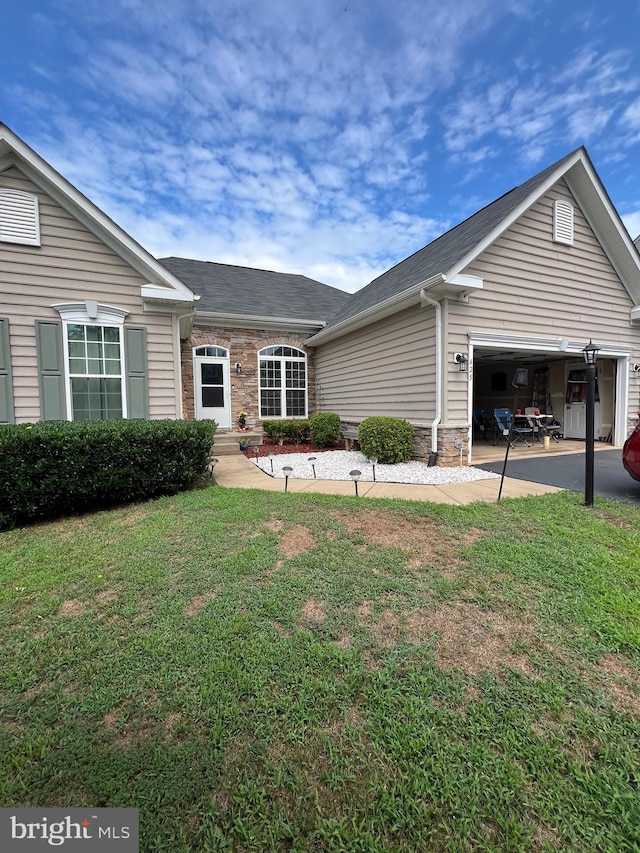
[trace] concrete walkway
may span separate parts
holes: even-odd
[[[358,488],[360,497],[391,498],[463,505],[477,501],[496,502],[500,483],[499,478],[446,485],[427,485],[399,484],[359,481]],[[216,483],[221,486],[284,492],[285,480],[272,478],[262,471],[242,454],[219,457],[214,473]],[[294,493],[316,493],[354,496],[355,491],[352,481],[289,479],[288,483],[288,491]],[[518,497],[562,491],[555,487],[506,477],[501,497]]]

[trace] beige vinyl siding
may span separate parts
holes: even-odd
[[[471,293],[468,304],[451,300],[446,303],[447,330],[447,358],[456,350],[467,352],[469,330],[532,336],[546,336],[588,341],[613,343],[634,348],[636,361],[640,356],[640,329],[631,328],[629,316],[632,302],[565,182],[560,181],[463,272],[484,278],[483,290]],[[574,246],[553,243],[553,201],[562,198],[574,205]],[[468,421],[466,389],[463,384],[449,384],[447,415],[451,421]],[[637,399],[637,379],[632,376],[631,401]]]
[[[10,317],[16,421],[25,422],[39,420],[38,376],[35,333],[35,319],[58,319],[58,315],[51,305],[68,302],[80,302],[91,299],[129,311],[125,324],[146,327],[148,338],[149,412],[151,418],[174,418],[179,416],[176,392],[174,323],[171,314],[143,313],[140,287],[148,282],[107,246],[16,169],[12,168],[0,173],[0,186],[37,194],[40,207],[41,247],[0,243],[0,314]]]
[[[435,382],[435,332],[434,309],[416,306],[318,347],[316,351],[316,390],[319,410],[335,411],[344,419],[361,420],[374,414],[405,418],[417,424],[427,424],[434,418]]]

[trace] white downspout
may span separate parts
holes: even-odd
[[[442,306],[440,302],[426,295],[424,287],[420,292],[420,298],[422,303],[427,303],[435,307],[436,317],[436,383],[435,406],[435,417],[431,425],[431,452],[437,454],[438,442],[438,425],[440,424],[442,415]]]

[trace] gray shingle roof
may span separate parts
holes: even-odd
[[[408,258],[404,260],[352,295],[331,319],[330,327],[348,319],[391,298],[439,273],[447,273],[486,237],[557,169],[576,153],[568,155],[488,205]]]
[[[201,297],[197,311],[247,316],[261,316],[268,318],[300,319],[321,324],[329,320],[348,298],[348,294],[338,289],[301,275],[269,271],[211,262],[171,257],[159,259],[160,263]]]

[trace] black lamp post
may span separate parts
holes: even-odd
[[[596,361],[599,348],[590,341],[583,351],[586,367],[587,396],[586,400],[585,467],[585,506],[589,507],[593,506],[594,500],[594,434],[595,400]]]

